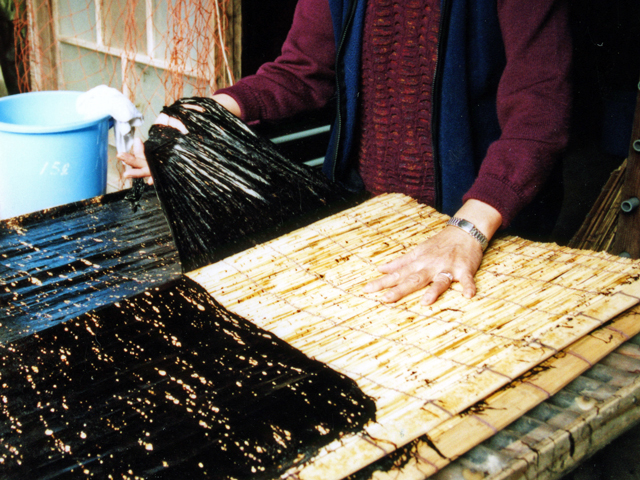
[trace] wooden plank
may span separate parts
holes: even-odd
[[[558,430],[547,438],[535,445],[535,449],[525,456],[498,473],[487,477],[486,480],[518,480],[528,478],[534,478],[542,480],[558,480],[582,461],[599,450],[640,421],[640,409],[635,401],[640,393],[640,378],[627,387],[623,388],[609,400],[601,403],[595,402],[592,408],[582,416],[577,419],[567,430]],[[558,445],[569,443],[579,447],[580,451],[559,451]]]
[[[32,91],[55,90],[59,89],[57,67],[57,48],[56,44],[54,18],[52,11],[53,7],[51,2],[46,0],[27,0],[27,8],[29,24],[30,57],[29,62],[31,86]]]

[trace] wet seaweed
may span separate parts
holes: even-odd
[[[0,342],[0,419],[0,462],[4,478],[180,478],[271,478],[311,457],[324,445],[375,420],[375,403],[363,394],[351,380],[310,359],[282,341],[221,307],[203,288],[185,277],[178,277],[176,244],[183,270],[192,270],[360,201],[327,182],[318,171],[286,161],[269,142],[258,137],[234,117],[207,99],[185,99],[164,110],[184,123],[191,133],[183,136],[173,129],[154,127],[146,149],[159,198],[148,187],[32,215],[0,224],[0,312],[5,314]],[[183,108],[185,104],[202,106],[204,112]]]
[[[146,186],[144,178],[134,178],[131,187],[124,198],[131,204],[131,208],[133,213],[137,212],[138,208],[140,208],[140,202]]]
[[[243,123],[214,101],[206,98],[185,98],[166,108],[162,112],[181,121],[190,133],[185,135],[173,128],[157,125],[150,129],[149,138],[145,144],[145,152],[161,203],[175,239],[184,271],[190,271],[206,265],[258,243],[285,233],[289,229],[308,224],[326,215],[331,204],[343,209],[350,195],[331,183],[317,170],[291,162],[279,153],[271,142],[255,134]],[[198,106],[202,112],[189,107]]]
[[[83,478],[220,479],[271,478],[316,453],[320,447],[375,419],[375,403],[358,389],[355,382],[310,359],[281,340],[222,308],[196,283],[184,277],[121,302],[105,307],[21,340],[0,349],[2,400],[0,404],[0,462],[3,479],[42,478]]]
[[[146,187],[140,200],[138,209],[134,214],[126,198],[128,192],[124,191],[7,220],[0,222],[0,344],[5,344],[18,338],[50,327],[60,322],[72,319],[95,308],[112,303],[178,277],[181,271],[178,255],[167,223],[154,190],[150,187]]]
[[[377,473],[397,473],[403,469],[412,459],[418,457],[418,447],[423,438],[421,437],[401,447],[395,449],[390,453],[363,468],[350,476],[346,477],[346,480],[370,480],[375,478]]]

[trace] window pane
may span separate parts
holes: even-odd
[[[142,53],[146,53],[146,34],[145,36],[146,25],[145,0],[102,0],[103,35],[105,45],[123,49],[127,46],[131,50]],[[126,38],[128,34],[131,38]]]
[[[93,0],[59,0],[58,4],[59,22],[59,31],[61,36],[66,37],[73,37],[92,42],[97,42],[96,32],[95,7]]]
[[[119,58],[72,45],[61,43],[60,47],[62,79],[64,88],[70,90],[85,91],[98,85],[105,84],[120,85],[120,60]]]

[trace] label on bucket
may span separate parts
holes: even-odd
[[[68,163],[63,164],[57,161],[50,164],[50,162],[46,162],[40,171],[40,175],[48,174],[53,176],[56,175],[61,176],[68,175],[69,173],[70,164]]]

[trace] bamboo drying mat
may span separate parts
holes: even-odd
[[[428,433],[638,302],[640,294],[640,264],[631,260],[507,237],[493,241],[476,276],[478,292],[473,300],[463,298],[457,284],[432,307],[419,306],[420,292],[392,306],[380,302],[378,294],[363,295],[361,286],[379,274],[375,267],[401,254],[444,227],[447,217],[400,194],[380,196],[319,222],[189,274],[227,308],[270,331],[308,355],[355,380],[363,391],[377,402],[377,420],[360,434],[335,441],[309,462],[290,472],[303,479],[344,477],[409,442]]]
[[[413,441],[394,454],[394,461],[379,465],[375,464],[353,476],[353,480],[363,478],[379,480],[422,480],[436,473],[465,453],[521,417],[541,403],[549,399],[624,343],[640,333],[640,307],[636,306],[595,330],[547,360],[515,381],[499,390],[482,402],[447,420],[424,436]],[[576,436],[569,465],[574,466],[587,452],[594,453],[595,438],[603,437],[594,431],[592,441],[583,434]],[[536,472],[541,473],[545,466],[560,461],[560,456],[567,451],[546,447],[544,454],[546,459],[535,459]],[[466,463],[461,466],[463,478],[484,478],[486,463],[478,465]],[[504,478],[508,472],[518,478],[523,466],[522,461],[515,466],[506,466],[502,469],[492,464],[491,470],[498,470]],[[582,397],[578,404],[579,410],[590,411],[596,403],[594,399]],[[624,409],[607,413],[607,421],[623,415]],[[585,430],[586,421],[576,421],[572,428]],[[607,443],[600,442],[599,449]]]

